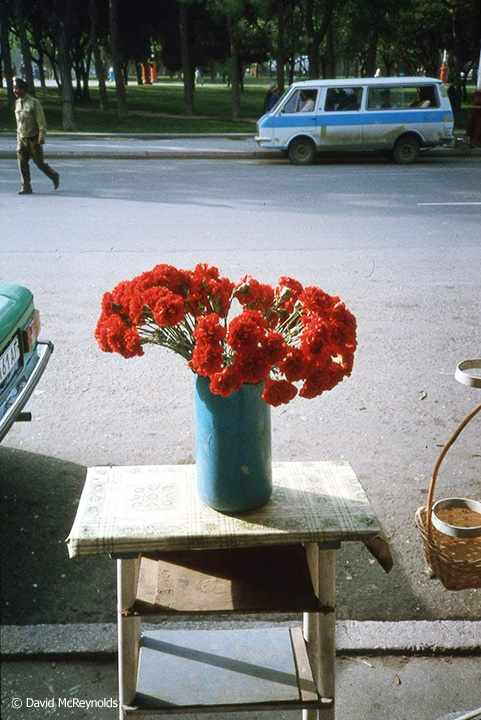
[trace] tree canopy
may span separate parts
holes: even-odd
[[[444,51],[448,53],[448,80],[461,86],[463,75],[476,70],[479,62],[481,13],[479,0],[406,0],[401,4],[396,0],[139,0],[134,4],[126,0],[2,0],[0,5],[1,80],[7,83],[9,102],[13,102],[12,85],[12,47],[20,48],[23,63],[16,70],[34,87],[34,75],[45,85],[45,66],[57,82],[62,98],[65,130],[75,129],[74,101],[89,98],[88,79],[94,69],[99,82],[101,110],[107,110],[105,82],[107,68],[113,68],[117,93],[117,109],[120,117],[128,112],[128,77],[134,67],[138,83],[142,82],[142,67],[155,62],[171,73],[181,73],[184,84],[185,113],[194,112],[195,69],[200,68],[204,74],[219,72],[232,85],[232,118],[238,117],[245,68],[256,63],[274,75],[281,91],[295,76],[324,77],[373,75],[379,67],[381,74],[438,75]]]

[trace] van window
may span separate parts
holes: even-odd
[[[350,111],[354,111],[359,110],[362,94],[362,88],[358,87],[341,87],[339,88],[329,88],[326,94],[325,111],[329,112]]]
[[[423,85],[419,86],[406,86],[372,87],[368,88],[367,110],[400,109],[423,108],[430,108],[439,107],[439,102],[437,93],[434,85]]]
[[[282,109],[282,113],[314,112],[317,101],[318,91],[315,89],[308,89],[304,90],[300,89],[295,91]]]

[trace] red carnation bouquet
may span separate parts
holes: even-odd
[[[288,277],[281,277],[276,288],[246,276],[237,284],[220,276],[217,268],[200,263],[193,272],[162,264],[129,281],[120,282],[113,291],[104,295],[101,314],[95,333],[100,348],[106,352],[117,352],[126,358],[144,355],[143,345],[150,343],[164,346],[184,357],[194,372],[210,379],[210,390],[216,394],[227,396],[247,383],[265,382],[263,400],[273,406],[287,403],[298,394],[305,398],[313,398],[334,387],[352,371],[356,339],[356,319],[337,296],[331,296],[316,286],[303,287],[298,281]]]

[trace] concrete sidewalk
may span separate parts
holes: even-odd
[[[251,134],[241,134],[219,135],[215,134],[197,135],[148,135],[53,133],[47,135],[45,149],[46,159],[71,158],[146,159],[166,158],[197,159],[251,159],[277,161],[285,158],[281,152],[265,150],[259,147]],[[429,157],[470,157],[474,155],[481,155],[481,148],[468,149],[464,136],[460,135],[452,147],[433,148],[429,152]],[[0,134],[0,159],[16,159],[16,138],[14,133]],[[379,156],[373,153],[344,154],[336,153],[337,158],[353,157],[362,158]],[[324,155],[332,157],[332,152]]]
[[[278,154],[265,151],[259,148],[252,135],[171,135],[167,136],[145,135],[134,136],[130,135],[110,135],[48,134],[45,146],[45,155],[52,159],[59,158],[75,158],[82,157],[135,159],[174,158],[194,159],[199,158],[227,158],[234,159],[275,158]],[[0,158],[16,158],[16,138],[14,134],[2,134],[0,138]]]
[[[337,625],[338,658],[336,665],[336,720],[479,720],[481,716],[481,623],[448,621],[391,623],[340,621]],[[2,631],[2,649],[4,656],[2,671],[2,720],[39,720],[50,717],[84,719],[115,720],[117,699],[116,626],[111,624],[75,625],[27,627],[4,627]],[[228,714],[232,720],[299,720],[300,711],[278,711]],[[215,714],[193,713],[178,716],[200,720],[214,720]],[[203,622],[188,623],[198,629],[207,627]],[[249,626],[266,626],[265,621],[250,622]],[[165,628],[179,624],[171,621],[161,624]],[[234,621],[219,623],[232,627]]]

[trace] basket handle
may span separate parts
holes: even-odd
[[[427,522],[427,534],[430,541],[432,537],[432,512],[435,486],[439,469],[449,449],[454,443],[462,431],[470,421],[474,418],[477,413],[481,411],[481,405],[479,405],[465,418],[449,439],[437,460],[432,475],[429,488],[426,508],[427,512],[426,518]]]

